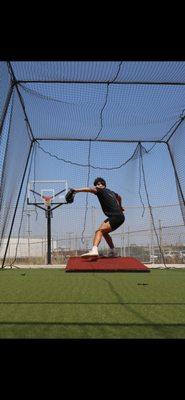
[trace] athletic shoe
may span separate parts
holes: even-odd
[[[89,257],[98,256],[98,254],[99,256],[98,251],[90,250],[92,251],[90,251],[87,253],[81,255],[81,257]]]
[[[115,251],[116,250],[112,250],[112,249],[108,251],[108,257],[117,257],[117,255]]]

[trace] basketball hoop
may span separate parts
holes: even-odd
[[[49,207],[51,204],[51,202],[53,198],[53,196],[45,195],[46,196],[42,196],[42,197],[44,201],[45,206]]]

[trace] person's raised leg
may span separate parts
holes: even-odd
[[[114,245],[114,244],[111,237],[108,233],[105,232],[103,235],[103,236],[107,243],[109,247],[108,256],[109,257],[116,257],[117,255],[116,256],[116,251]]]
[[[103,236],[107,243],[110,248],[110,249],[114,249],[114,245],[111,237],[109,234],[110,233],[105,232],[104,231]]]

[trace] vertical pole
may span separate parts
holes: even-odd
[[[44,255],[44,248],[43,250],[44,239],[42,237],[42,258]]]
[[[9,89],[5,103],[4,108],[2,115],[2,117],[0,121],[0,137],[1,135],[3,128],[4,123],[8,108],[10,101],[14,86],[14,82],[11,82],[11,85]]]
[[[47,264],[51,265],[51,206],[47,206]]]
[[[151,213],[149,207],[148,209],[149,223],[150,235],[150,260],[153,260],[153,263],[155,263],[153,256],[154,255],[153,238],[154,240],[153,235],[153,227],[151,215],[152,211],[152,206],[151,209]]]
[[[9,244],[12,231],[14,223],[17,210],[19,201],[20,198],[23,185],[26,173],[29,162],[30,157],[32,149],[33,143],[33,141],[30,146],[29,152],[28,154],[26,163],[24,171],[22,178],[21,184],[20,186],[18,195],[15,207],[13,216],[9,233],[8,238],[4,255],[2,263],[2,268],[3,268],[5,263],[6,257],[7,252]]]
[[[125,232],[124,223],[123,226],[123,257],[127,256],[126,255],[125,248]]]
[[[167,143],[167,145],[169,153],[173,167],[176,180],[182,199],[184,207],[185,205],[185,200],[183,192],[181,186],[178,175],[175,164],[171,150],[169,143]]]
[[[130,256],[130,229],[128,225],[128,256]]]
[[[77,232],[75,235],[75,255],[77,256],[78,255],[77,248]]]
[[[28,227],[27,225],[28,231],[28,257],[30,263],[30,232],[31,234],[30,225],[30,213],[31,212],[27,211],[27,217],[28,217],[27,221]]]
[[[162,241],[162,230],[161,221],[159,218],[159,239],[161,250],[162,248],[162,244],[163,246]],[[162,262],[162,260],[159,261]]]
[[[122,232],[120,236],[121,236],[120,250],[120,255],[122,258],[123,254],[123,235]]]
[[[159,238],[161,249],[162,247],[162,230],[161,221],[159,218]]]

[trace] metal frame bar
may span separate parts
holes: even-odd
[[[12,81],[8,92],[7,95],[5,102],[4,109],[3,108],[2,118],[0,122],[0,137],[2,132],[4,124],[4,123],[6,116],[9,104],[10,104],[11,97],[13,92],[14,84],[14,82]]]
[[[32,141],[30,147],[24,171],[20,187],[17,199],[13,216],[9,233],[7,242],[3,259],[1,268],[3,268],[5,263],[6,257],[7,252],[11,235],[14,223],[17,210],[20,197],[24,181],[26,173],[30,158],[31,153],[33,146],[34,141]]]
[[[33,203],[28,201],[28,200],[27,198],[27,203],[28,205],[32,205],[41,206],[42,205],[43,207],[43,201],[42,203],[40,202]],[[53,205],[59,205],[57,204],[61,205],[66,204],[68,203],[64,203],[52,202]],[[39,208],[43,208],[43,209],[45,208],[41,207]]]
[[[52,83],[71,84],[102,84],[121,85],[153,85],[180,86],[185,86],[185,82],[151,82],[145,81],[147,82],[139,81],[87,81],[83,81],[77,80],[79,81],[73,80],[69,81],[63,80],[17,80],[16,82],[17,84],[26,83]]]
[[[180,191],[184,206],[185,206],[185,200],[184,196],[180,183],[178,176],[178,175],[175,164],[171,150],[169,143],[168,142],[166,143],[167,145],[170,157],[173,167],[175,175],[176,180],[178,184],[179,190]]]
[[[17,81],[15,76],[14,73],[13,69],[10,62],[7,62],[9,68],[11,72],[12,76],[14,80],[14,82],[13,82],[18,94],[19,99],[23,110],[23,112],[25,116],[25,120],[27,123],[29,127],[29,132],[30,130],[29,134],[31,134],[30,140],[35,140],[31,126],[29,122],[25,108],[25,106],[21,95],[19,90]]]
[[[178,128],[182,123],[185,119],[185,116],[181,117],[181,118],[179,122],[171,134],[166,142],[167,143],[168,143]]]
[[[43,203],[29,203],[27,202],[28,205],[33,205],[38,207],[44,210],[45,211],[46,211],[44,207],[43,208]],[[52,208],[51,211],[60,206],[65,204],[69,204],[67,202],[61,203],[57,203],[53,202],[55,203],[51,202],[53,203],[51,204],[56,206]]]
[[[88,141],[94,142],[113,143],[135,143],[153,143],[166,144],[166,141],[162,140],[139,140],[141,139],[133,140],[127,140],[121,139],[123,140],[109,139],[82,139],[74,138],[76,139],[70,138],[40,138],[38,137],[34,140],[37,141],[65,141],[84,142],[90,142]]]

